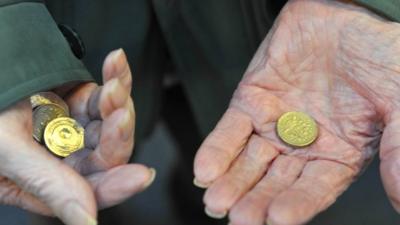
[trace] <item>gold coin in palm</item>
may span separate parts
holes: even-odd
[[[304,147],[309,145],[313,143],[316,139],[318,135],[318,128],[316,123],[314,119],[308,115],[302,112],[287,112],[282,115],[278,120],[277,125],[277,131],[278,135],[282,141],[289,145],[296,147]]]
[[[44,140],[47,147],[51,152],[58,156],[62,157],[66,157],[84,147],[84,128],[75,120],[71,118],[65,117],[61,117],[55,119],[48,123],[45,129],[44,136]]]
[[[41,92],[39,93],[34,95],[30,97],[30,101],[32,106],[32,109],[34,109],[39,106],[49,104],[53,104],[57,105],[63,109],[68,117],[69,115],[69,108],[68,106],[63,99],[54,93],[52,92]]]
[[[60,117],[65,117],[69,115],[67,114],[66,114],[65,110],[58,105],[49,103],[51,104],[47,104],[41,105],[34,109],[33,114],[33,138],[39,142],[42,142],[43,138],[44,131],[48,123],[53,120]]]

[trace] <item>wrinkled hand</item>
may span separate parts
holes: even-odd
[[[132,100],[130,96],[131,84],[131,74],[125,55],[121,49],[111,53],[105,61],[103,69],[104,86],[99,87],[94,83],[87,83],[72,87],[69,85],[56,90],[59,94],[63,95],[71,110],[71,116],[79,121],[85,128],[85,148],[62,160],[55,158],[43,147],[32,139],[32,112],[29,100],[21,102],[0,114],[0,203],[15,205],[34,212],[46,215],[56,215],[68,225],[83,225],[96,224],[97,207],[103,208],[115,205],[147,187],[153,181],[155,171],[142,165],[126,164],[131,156],[134,140],[134,133],[135,114]]]
[[[229,212],[230,225],[260,225],[266,222],[270,225],[303,225],[318,213],[330,206],[360,173],[376,152],[380,148],[382,179],[387,193],[395,208],[400,212],[400,43],[400,25],[389,23],[360,7],[332,1],[318,0],[296,0],[288,3],[281,13],[274,26],[259,49],[235,93],[228,110],[200,148],[195,159],[195,184],[208,188],[204,197],[207,213],[214,217],[222,217]],[[286,111],[303,111],[315,118],[319,127],[319,137],[310,147],[296,149],[283,144],[276,135],[275,128],[277,119]]]

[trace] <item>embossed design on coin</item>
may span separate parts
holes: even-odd
[[[33,113],[33,136],[38,142],[42,142],[45,128],[50,121],[59,117],[63,117],[68,116],[65,112],[60,106],[53,104],[44,104],[46,105],[41,105],[34,110]]]
[[[35,108],[41,105],[47,104],[51,104],[52,103],[49,99],[45,98],[40,95],[35,95],[30,97],[30,101],[33,109],[34,108]]]
[[[65,103],[63,99],[54,93],[50,92],[41,92],[39,93],[34,95],[30,97],[30,101],[33,109],[39,106],[47,104],[53,104],[57,105],[63,109],[66,113],[66,115],[70,116],[69,115],[69,108],[67,104]]]
[[[314,142],[318,134],[318,130],[317,125],[313,118],[306,114],[302,112],[287,112],[281,116],[278,120],[277,125],[277,129],[278,135],[281,139],[281,140],[290,145],[297,147],[304,147],[309,145]]]
[[[79,150],[84,147],[84,129],[78,122],[73,119],[66,117],[61,117],[51,121],[47,126],[45,130],[44,138],[46,145],[50,151],[59,156],[64,157],[68,156],[74,152]]]

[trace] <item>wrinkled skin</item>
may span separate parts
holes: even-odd
[[[111,52],[105,61],[103,69],[104,86],[99,87],[94,83],[88,83],[76,85],[67,85],[54,90],[64,98],[70,107],[71,116],[79,121],[85,128],[85,149],[77,152],[63,160],[58,159],[52,155],[42,146],[32,139],[32,110],[29,100],[25,100],[4,111],[0,115],[0,203],[14,205],[40,214],[57,216],[68,225],[83,225],[96,224],[96,218],[97,208],[110,207],[119,203],[147,187],[154,178],[154,171],[142,165],[132,164],[126,164],[132,154],[135,117],[133,104],[130,94],[132,76],[123,50]]]
[[[200,148],[196,156],[194,168],[196,185],[207,188],[204,198],[207,214],[219,219],[229,213],[230,225],[260,225],[266,223],[270,225],[299,225],[305,223],[335,202],[336,198],[353,182],[379,149],[380,153],[382,179],[387,193],[396,210],[400,212],[400,128],[399,94],[400,90],[400,25],[386,21],[358,6],[333,1],[317,0],[296,0],[289,2],[281,12],[272,29],[260,47],[237,89],[225,114]],[[277,119],[286,111],[304,111],[316,119],[319,129],[319,137],[311,146],[299,149],[287,146],[276,136],[275,127]]]

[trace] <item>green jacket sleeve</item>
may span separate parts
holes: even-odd
[[[363,5],[381,15],[385,16],[390,19],[397,22],[400,22],[400,0],[355,0],[355,2],[361,5]]]
[[[82,63],[73,54],[67,42],[48,12],[43,2],[38,0],[0,0],[0,112],[12,104],[37,92],[50,89],[69,82],[78,81],[91,81],[92,77]]]

